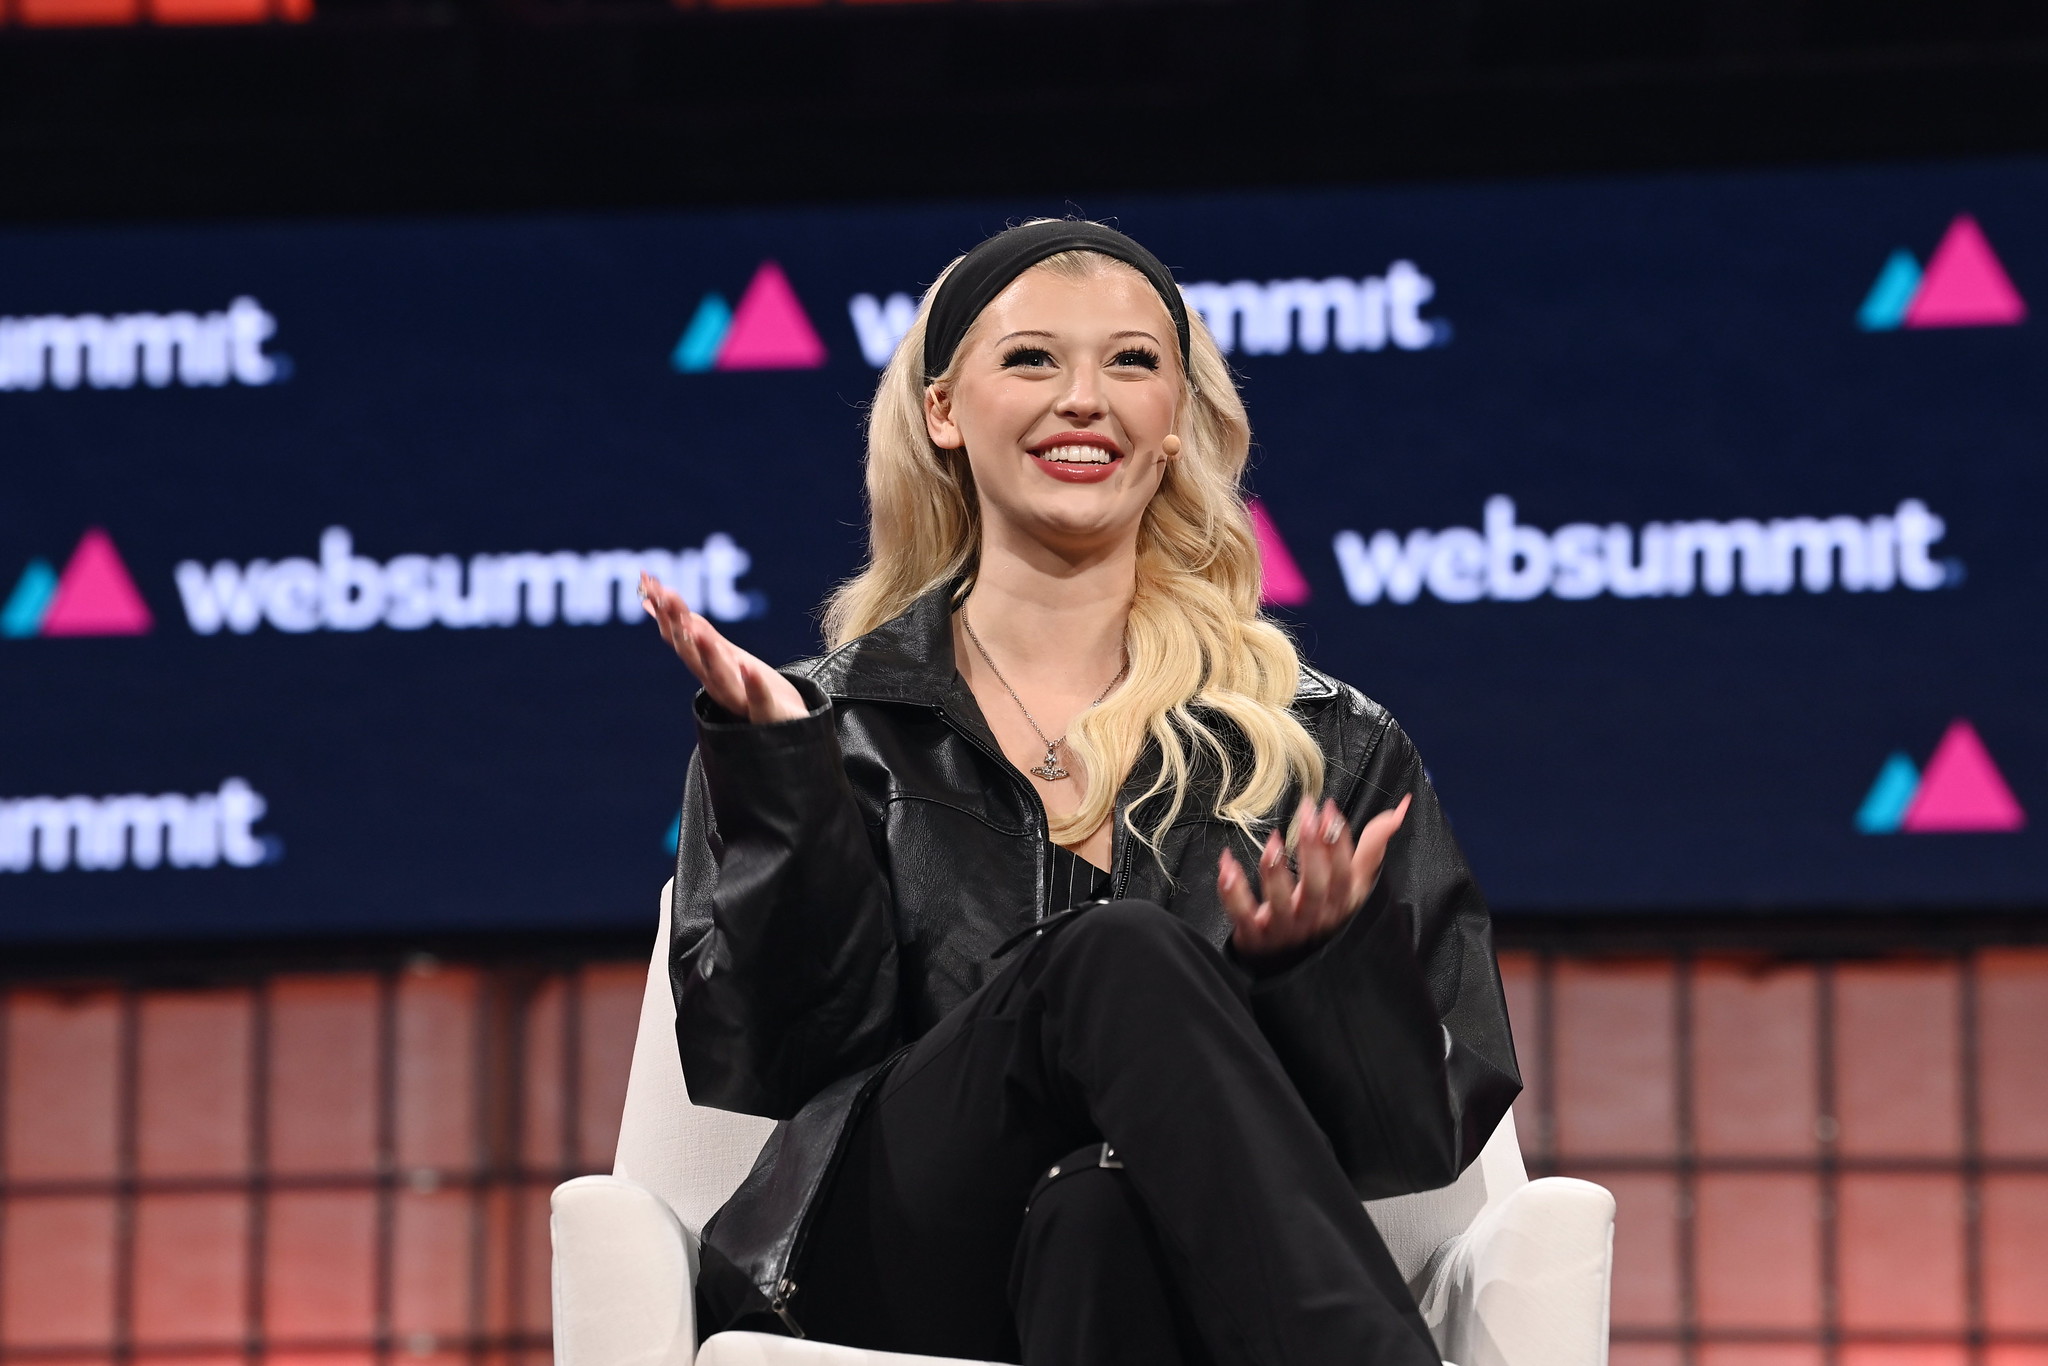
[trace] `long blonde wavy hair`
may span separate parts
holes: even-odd
[[[1131,832],[1154,850],[1183,809],[1188,781],[1198,765],[1213,767],[1219,780],[1216,815],[1255,835],[1291,790],[1319,794],[1323,777],[1322,753],[1289,707],[1298,686],[1299,659],[1290,638],[1260,613],[1261,568],[1241,481],[1249,452],[1250,424],[1222,355],[1199,315],[1190,313],[1190,355],[1176,432],[1183,444],[1140,521],[1134,594],[1125,633],[1130,672],[1121,686],[1073,725],[1067,744],[1092,780],[1079,808],[1050,828],[1056,843],[1077,844],[1101,825],[1148,738],[1158,746],[1162,768],[1132,809],[1166,797],[1156,816]],[[833,592],[823,613],[827,644],[837,647],[898,616],[923,594],[974,574],[981,545],[980,510],[966,451],[939,448],[929,436],[924,413],[923,342],[934,283],[882,376],[868,420],[866,470],[870,552],[865,568]],[[1079,250],[1054,255],[1033,268],[1079,281],[1131,267],[1099,253]],[[964,341],[936,385],[951,392],[969,346]]]

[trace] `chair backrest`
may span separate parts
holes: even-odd
[[[692,1105],[689,1099],[675,1039],[675,1010],[669,972],[671,884],[662,890],[660,923],[643,1000],[613,1172],[649,1189],[665,1201],[689,1230],[696,1234],[745,1178],[774,1124],[770,1120]]]
[[[660,925],[649,968],[613,1172],[648,1188],[668,1203],[686,1227],[696,1233],[744,1179],[773,1126],[771,1121],[690,1104],[674,1036],[674,1004],[668,966],[672,883],[662,893]],[[1367,1202],[1368,1210],[1406,1279],[1412,1284],[1436,1249],[1466,1228],[1485,1210],[1527,1182],[1511,1113],[1502,1120],[1479,1157],[1454,1184],[1433,1191]]]

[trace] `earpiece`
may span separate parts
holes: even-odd
[[[1168,434],[1163,439],[1161,445],[1162,453],[1169,459],[1177,457],[1181,453],[1182,443],[1179,437],[1173,434]]]

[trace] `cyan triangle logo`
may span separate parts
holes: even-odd
[[[1974,217],[1962,213],[1953,220],[1923,270],[1911,251],[1900,247],[1889,255],[1859,308],[1856,320],[1864,331],[2018,325],[2026,319],[2027,307]]]
[[[93,527],[84,534],[60,575],[45,558],[31,559],[0,609],[0,638],[142,635],[153,629],[153,617],[106,531]]]
[[[671,367],[681,373],[703,373],[709,371],[815,369],[825,364],[827,351],[779,264],[763,260],[735,308],[716,292],[705,295],[670,354]]]
[[[1991,832],[2011,832],[2024,828],[2026,815],[1970,721],[1959,718],[1950,723],[1923,772],[1904,751],[1889,754],[1855,816],[1856,829],[1865,834]]]

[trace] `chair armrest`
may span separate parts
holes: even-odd
[[[703,1366],[992,1366],[988,1363],[872,1350],[749,1332],[725,1331],[706,1339],[699,1360]]]
[[[1465,1366],[1606,1366],[1615,1200],[1605,1188],[1585,1181],[1554,1177],[1530,1182],[1511,1193],[1433,1255],[1419,1303],[1444,1359]]]
[[[558,1366],[692,1366],[697,1346],[692,1288],[697,1270],[695,1241],[664,1201],[637,1183],[616,1176],[598,1175],[576,1178],[557,1187],[551,1197],[552,1266],[555,1361]]]

